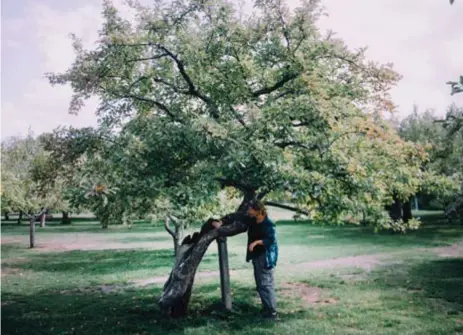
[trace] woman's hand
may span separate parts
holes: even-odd
[[[262,240],[258,240],[253,242],[249,245],[249,251],[252,252],[254,248],[258,245],[263,245],[263,244]]]
[[[216,229],[220,228],[223,224],[221,220],[217,220],[219,221],[214,221],[211,223],[214,228]]]

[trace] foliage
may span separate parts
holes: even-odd
[[[447,208],[447,212],[458,213],[460,206],[460,197],[463,180],[463,138],[461,130],[463,123],[463,109],[452,104],[448,109],[445,120],[440,120],[431,110],[419,115],[417,108],[415,108],[414,112],[402,121],[400,125],[399,132],[403,139],[412,141],[421,145],[426,148],[430,159],[422,166],[423,173],[426,177],[426,181],[421,191],[432,195],[443,202]]]
[[[186,207],[196,210],[216,197],[222,186],[230,186],[244,193],[255,190],[262,196],[296,204],[300,208],[315,210],[317,219],[338,219],[347,214],[366,213],[368,219],[379,225],[385,223],[383,205],[391,203],[393,193],[405,198],[415,193],[422,183],[420,167],[427,154],[421,148],[401,140],[382,119],[381,112],[394,109],[387,92],[400,78],[389,65],[379,65],[365,60],[364,49],[352,52],[335,34],[322,35],[315,25],[323,13],[318,1],[307,1],[292,12],[280,1],[256,1],[253,12],[245,14],[234,3],[223,1],[192,1],[156,2],[152,8],[132,4],[138,14],[135,24],[122,19],[110,2],[104,2],[104,21],[97,47],[93,50],[85,50],[79,40],[74,37],[75,62],[66,73],[48,75],[52,84],[71,84],[74,92],[69,111],[76,114],[90,96],[98,96],[101,102],[99,109],[100,128],[118,134],[97,159],[101,166],[92,165],[92,171],[103,171],[110,187],[116,187],[125,193],[119,199],[131,199],[129,208],[151,208],[156,200],[168,199],[177,212]]]
[[[53,164],[50,160],[48,155],[33,134],[30,132],[25,138],[17,137],[12,137],[2,142],[1,150],[2,158],[1,166],[2,172],[2,212],[21,211],[27,214],[37,212],[42,208],[53,208],[59,210],[65,208],[67,205],[64,199],[62,190],[63,184],[61,180],[55,180],[51,173]]]

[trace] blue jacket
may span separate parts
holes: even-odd
[[[264,225],[264,232],[265,236],[263,240],[264,247],[265,249],[265,253],[266,267],[270,269],[275,267],[277,263],[278,257],[278,249],[276,227],[274,223],[267,217],[266,217],[262,223],[260,223]],[[247,250],[246,261],[248,261],[251,259],[249,250]]]

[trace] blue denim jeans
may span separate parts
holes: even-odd
[[[265,265],[265,253],[263,253],[256,258],[252,259],[254,270],[254,274],[256,285],[256,289],[258,292],[261,299],[264,311],[276,312],[276,300],[274,284],[274,274],[273,276],[274,269],[267,269]]]

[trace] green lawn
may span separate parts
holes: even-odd
[[[420,213],[425,223],[421,230],[403,235],[375,234],[369,229],[357,227],[333,227],[279,220],[277,227],[281,255],[276,274],[280,320],[274,323],[263,322],[257,315],[260,307],[254,287],[251,266],[244,262],[246,235],[230,238],[228,242],[235,313],[225,313],[220,310],[220,293],[218,276],[196,276],[189,317],[179,320],[168,320],[159,315],[156,302],[163,284],[134,286],[132,281],[167,275],[173,263],[171,241],[162,228],[141,222],[130,229],[117,227],[103,230],[95,223],[86,220],[65,227],[54,222],[44,229],[37,228],[37,250],[27,250],[27,225],[20,226],[12,225],[2,226],[2,334],[277,334],[463,334],[463,247],[449,247],[463,242],[463,226],[448,226],[441,216],[434,213]],[[204,258],[199,271],[218,271],[217,248],[213,243]],[[357,256],[357,268],[348,262],[349,256]],[[341,267],[333,265],[345,262]]]

